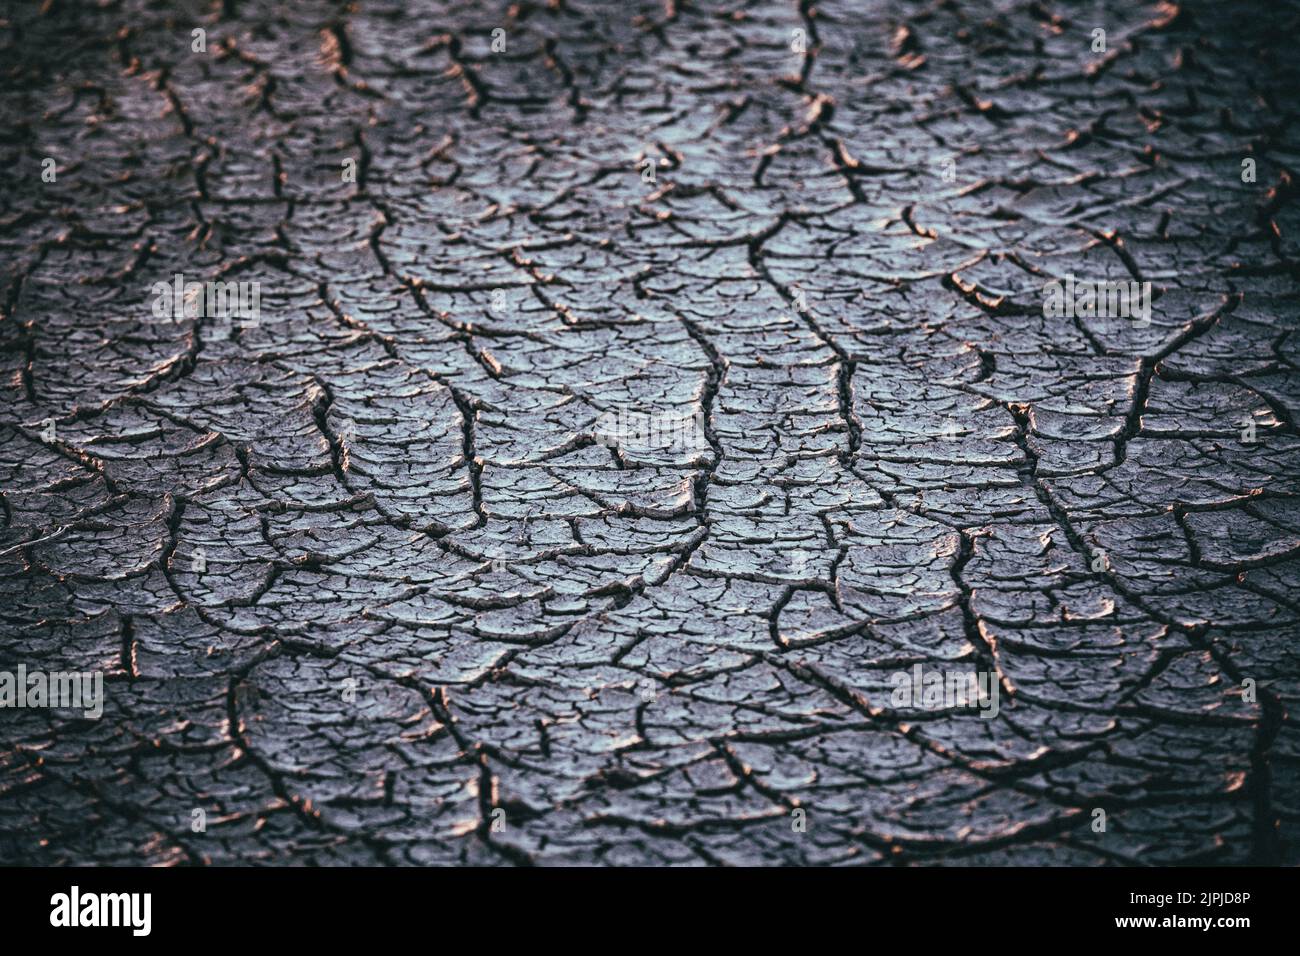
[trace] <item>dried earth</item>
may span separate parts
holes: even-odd
[[[1300,598],[1300,342],[1297,3],[841,2],[282,3],[55,3],[8,3],[0,33],[0,389],[0,669],[105,671],[104,716],[37,708],[0,710],[0,860],[11,863],[631,864],[846,863],[1078,864],[1300,862]],[[1044,282],[1066,276],[1152,283],[1151,319],[1044,316]],[[186,280],[258,282],[258,321],[154,317],[154,283]],[[893,674],[996,672],[1000,710],[898,704]],[[610,441],[599,423],[619,415],[704,424],[700,442]]]

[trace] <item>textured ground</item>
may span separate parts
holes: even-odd
[[[47,710],[0,710],[0,861],[333,863],[1298,862],[1300,650],[1300,383],[1297,5],[1280,3],[828,2],[284,3],[11,3],[0,31],[0,130],[0,668],[106,670],[104,718]],[[259,323],[154,319],[150,288],[174,275],[260,282]],[[890,674],[915,665],[997,671],[1001,713],[893,707]],[[1153,282],[1153,320],[1043,318],[1043,281],[1063,275]],[[595,422],[617,411],[705,417],[701,448],[607,447]]]

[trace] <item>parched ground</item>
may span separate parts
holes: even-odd
[[[843,2],[191,2],[14,2],[0,28],[0,669],[105,671],[104,711],[0,709],[0,861],[11,863],[1300,863],[1300,497],[1300,246],[1297,3]],[[1044,282],[1063,276],[1152,283],[1151,319],[1044,317]],[[258,321],[154,316],[154,286],[184,280],[258,282]],[[1000,712],[895,701],[893,674],[996,672]],[[699,444],[611,439],[601,421],[703,422]]]

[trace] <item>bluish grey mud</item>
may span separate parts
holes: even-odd
[[[41,708],[0,709],[0,859],[13,863],[1058,863],[1298,862],[1300,541],[1297,338],[1297,3],[826,2],[508,2],[8,3],[0,27],[0,385],[0,667],[105,673],[103,717]],[[998,710],[893,703],[894,674],[923,671],[996,674]],[[1044,286],[1070,278],[1153,289],[1147,320],[1078,310],[1044,315]],[[153,288],[178,277],[261,292],[253,322],[158,304]],[[599,420],[700,423],[693,441],[622,441],[599,432]]]

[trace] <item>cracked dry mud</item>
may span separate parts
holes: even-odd
[[[976,2],[414,4],[392,0],[258,4],[10,3],[0,30],[4,177],[0,223],[0,668],[105,671],[104,715],[13,707],[0,712],[0,859],[13,863],[1297,863],[1300,523],[1298,271],[1296,4]],[[260,282],[259,322],[153,318],[151,288],[174,276]],[[1062,275],[1153,283],[1151,320],[1043,317],[1043,282]],[[998,674],[1000,712],[895,706],[890,676],[918,665]],[[618,410],[704,419],[698,448],[608,447],[595,423]]]

